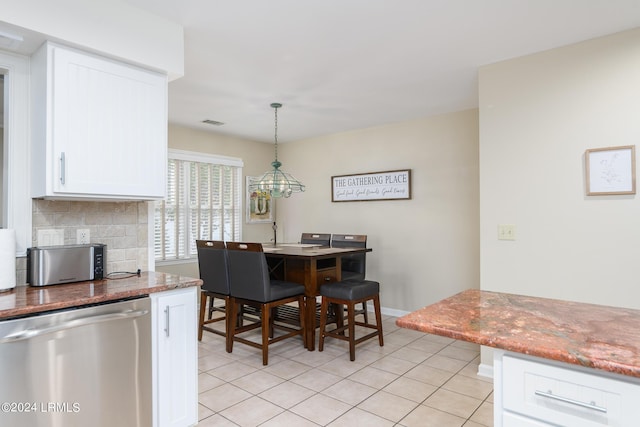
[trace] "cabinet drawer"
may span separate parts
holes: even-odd
[[[617,426],[622,427],[636,425],[640,416],[640,385],[631,380],[619,379],[594,370],[593,374],[564,364],[553,364],[518,358],[505,355],[503,359],[503,406],[506,411],[510,411],[555,425],[583,427],[608,426]]]
[[[320,285],[324,283],[332,283],[337,281],[337,273],[335,268],[328,268],[330,269],[326,269],[318,270],[317,273],[318,284]]]

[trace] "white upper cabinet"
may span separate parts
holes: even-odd
[[[165,75],[53,43],[47,42],[32,56],[31,67],[32,110],[32,198],[77,199],[151,200],[164,198],[166,191],[167,139],[167,79]]]

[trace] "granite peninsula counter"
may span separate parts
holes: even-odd
[[[396,323],[401,327],[475,343],[495,348],[494,353],[494,426],[548,426],[552,425],[573,426],[637,426],[640,413],[640,310],[477,290],[468,290],[399,318]]]

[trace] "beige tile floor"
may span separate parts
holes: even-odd
[[[296,426],[352,426],[493,427],[493,392],[491,380],[476,376],[479,360],[479,347],[473,344],[399,328],[395,324],[395,318],[385,317],[383,321],[384,347],[379,346],[377,339],[372,339],[357,346],[355,362],[349,361],[348,343],[327,338],[324,351],[307,351],[298,337],[274,344],[269,348],[269,366],[264,366],[258,349],[235,343],[233,353],[225,353],[223,337],[205,331],[203,339],[199,344],[199,426]]]

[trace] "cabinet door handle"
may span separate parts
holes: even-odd
[[[165,331],[166,337],[169,337],[170,335],[170,307],[171,306],[167,305],[164,311],[165,313]]]
[[[535,395],[545,398],[555,400],[569,404],[579,406],[588,409],[593,410],[604,413],[607,413],[607,408],[602,407],[595,405],[595,402],[587,403],[572,399],[556,395],[555,395],[550,391],[546,392],[535,390]]]
[[[66,161],[65,156],[65,152],[61,152],[60,157],[60,181],[63,186],[65,183],[65,177],[66,173],[65,166]]]

